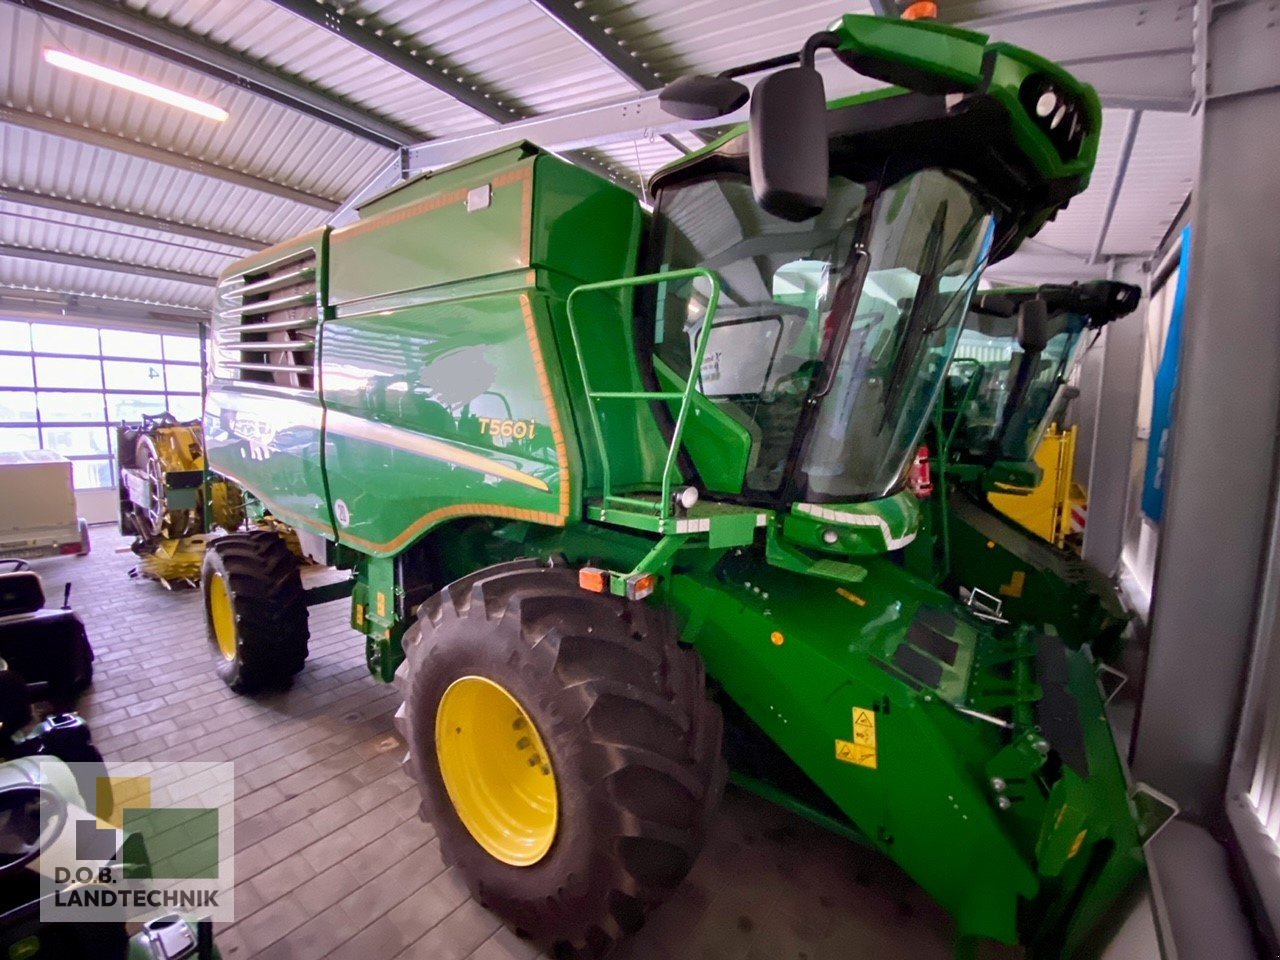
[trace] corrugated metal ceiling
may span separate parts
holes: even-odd
[[[162,147],[179,156],[162,161],[0,122],[0,185],[201,226],[269,243],[323,222],[323,209],[181,166],[186,157],[339,202],[391,159],[392,150],[231,84],[0,0],[0,50],[7,52],[0,100],[11,109]],[[531,0],[363,0],[343,12],[364,28],[415,52],[424,63],[459,77],[516,116],[541,115],[633,95],[637,88]],[[126,0],[127,9],[275,69],[286,79],[339,98],[428,139],[493,129],[497,122],[351,42],[267,0]],[[648,69],[666,79],[691,71],[709,72],[797,48],[807,35],[844,12],[867,12],[866,2],[748,0],[581,0],[579,7]],[[1141,119],[1101,255],[1148,254],[1163,235],[1189,189],[1198,152],[1195,121],[1186,115],[1145,112]],[[0,204],[0,243],[211,276],[238,251],[152,230],[8,202]],[[0,257],[0,283],[181,305],[207,305],[208,287],[74,266]],[[1100,158],[1091,188],[1044,230],[1031,249],[1092,257],[1111,199],[1130,111],[1107,110]],[[50,68],[40,57],[44,46],[55,46],[217,103],[232,114],[222,125]],[[1071,11],[1037,0],[944,0],[948,20],[988,20],[993,36],[1008,34],[1036,48],[1036,21],[1025,14],[1051,12],[1055,26]],[[591,155],[626,179],[647,177],[680,154],[668,141],[637,130],[636,138],[597,148]],[[1186,28],[1186,0],[1156,0],[1139,6],[1120,2],[1106,16],[1167,45]],[[871,85],[848,72],[828,65],[832,96]],[[1061,48],[1063,30],[1056,26],[1043,42]],[[1110,50],[1108,39],[1098,36],[1095,47]],[[1073,15],[1088,24],[1088,8]]]

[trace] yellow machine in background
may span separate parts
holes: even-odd
[[[132,549],[141,559],[136,573],[168,584],[198,582],[208,533],[216,527],[230,532],[242,528],[246,519],[243,495],[238,487],[218,479],[206,485],[203,433],[199,421],[181,422],[168,413],[144,417],[140,423],[123,423],[116,428],[119,465],[120,532],[136,536]]]
[[[1035,454],[1035,461],[1044,473],[1039,485],[1024,493],[993,493],[989,495],[990,503],[1011,519],[1033,533],[1058,547],[1065,546],[1073,529],[1073,515],[1083,515],[1087,500],[1085,491],[1074,480],[1074,462],[1078,430],[1075,426],[1063,432],[1053,423],[1046,432]]]

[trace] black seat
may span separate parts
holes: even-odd
[[[40,577],[31,571],[0,573],[0,617],[37,611],[44,607],[45,598]]]
[[[71,609],[44,609],[45,597],[40,577],[31,571],[0,574],[0,658],[29,684],[45,683],[52,699],[72,698],[88,687],[92,678],[93,653],[81,618]]]

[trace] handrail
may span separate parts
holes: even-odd
[[[944,432],[944,402],[941,395],[934,407],[935,430],[938,442],[936,494],[940,515],[940,530],[943,552],[943,577],[950,576],[951,566],[950,508],[948,473],[950,462],[950,453],[965,412],[974,397],[985,370],[985,365],[975,358],[953,357],[951,365],[971,365],[976,369],[966,382],[964,393],[957,407],[951,408],[955,416],[949,431]]]
[[[671,514],[671,477],[681,445],[688,414],[701,370],[721,292],[721,282],[714,272],[704,267],[679,270],[597,282],[578,286],[567,296],[566,307],[570,332],[582,374],[593,433],[599,450],[602,469],[602,484],[605,506],[612,500],[638,506],[648,503],[634,498],[613,496],[608,451],[596,403],[598,399],[647,401],[654,400],[679,400],[680,404],[661,478],[661,498],[659,502],[659,519],[666,520]],[[631,288],[653,284],[691,279],[704,276],[712,287],[691,362],[690,372],[682,391],[661,392],[647,391],[593,391],[587,365],[573,310],[574,300],[579,294]]]

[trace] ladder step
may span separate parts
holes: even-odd
[[[611,392],[592,392],[588,395],[593,399],[624,399],[647,400],[683,400],[683,393],[661,392]]]

